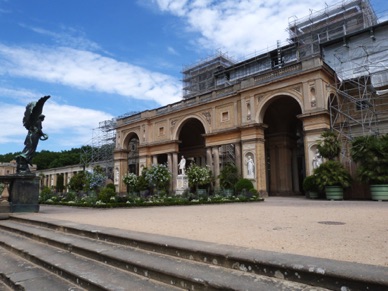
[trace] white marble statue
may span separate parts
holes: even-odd
[[[180,161],[179,164],[179,169],[178,174],[185,175],[186,160],[185,160],[184,156],[182,156]]]

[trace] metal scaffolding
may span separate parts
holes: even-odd
[[[100,127],[93,129],[92,138],[90,142],[87,146],[83,146],[82,149],[83,151],[81,155],[81,164],[85,167],[89,166],[93,167],[97,165],[102,167],[109,178],[113,179],[113,152],[115,147],[116,139],[116,119],[113,119],[99,122],[99,126]]]
[[[368,0],[348,0],[336,5],[328,6],[324,9],[316,12],[311,11],[310,15],[301,19],[294,16],[289,19],[289,40],[293,43],[299,44],[299,58],[303,59],[311,56],[320,54],[320,44],[324,43],[328,41],[342,37],[377,24],[377,18],[375,13]]]
[[[182,72],[183,74],[183,97],[188,98],[207,92],[214,89],[215,85],[215,73],[234,64],[234,62],[230,59],[223,53],[219,52],[216,56],[213,56],[206,59],[195,65],[184,68]]]

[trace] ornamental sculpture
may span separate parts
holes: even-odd
[[[44,96],[36,102],[32,102],[27,105],[24,115],[23,122],[24,126],[28,131],[24,144],[24,148],[21,154],[16,157],[17,167],[17,173],[30,173],[29,165],[32,165],[32,158],[34,157],[39,140],[48,140],[48,135],[42,132],[42,123],[45,117],[42,113],[44,104],[51,96]]]

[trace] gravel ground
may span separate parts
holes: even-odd
[[[42,205],[39,213],[24,213],[15,215],[30,216],[38,216],[53,219],[62,220],[142,232],[158,234],[256,249],[288,253],[375,265],[388,267],[388,202],[364,201],[336,201],[310,200],[303,198],[270,197],[263,202],[210,205],[151,207],[119,209],[88,209],[72,207],[52,206]]]

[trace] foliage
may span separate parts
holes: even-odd
[[[235,188],[236,192],[239,193],[241,193],[245,188],[245,191],[247,191],[253,188],[254,188],[252,181],[248,179],[244,178],[242,178],[236,183]]]
[[[141,175],[137,177],[137,183],[135,189],[136,192],[148,190],[149,188],[148,181],[146,179],[146,174],[148,169],[147,168],[143,168]]]
[[[108,188],[110,188],[115,191],[116,189],[115,185],[113,183],[109,183],[105,186]]]
[[[83,172],[79,172],[77,173],[72,177],[71,178],[69,182],[69,189],[76,192],[85,191],[89,189],[89,176],[90,174],[84,171]]]
[[[70,191],[65,193],[64,194],[62,197],[61,201],[67,202],[72,201],[74,202],[76,200],[77,196],[75,192],[74,191]]]
[[[233,189],[239,178],[238,171],[237,167],[234,164],[228,163],[221,169],[219,177],[221,188],[226,189]]]
[[[108,203],[112,200],[110,199],[116,195],[115,190],[109,187],[103,187],[98,194],[98,200],[102,201],[104,203]]]
[[[358,164],[358,175],[362,181],[372,184],[388,184],[388,134],[380,136],[361,136],[356,138],[352,141],[351,152],[352,159]]]
[[[9,153],[1,155],[0,156],[0,162],[4,163],[8,163],[13,160],[14,160],[17,155],[21,154],[21,152],[17,152],[13,153]]]
[[[123,177],[123,181],[127,186],[127,188],[128,192],[132,192],[135,191],[136,187],[137,187],[138,181],[139,180],[137,175],[133,173],[126,173]]]
[[[212,178],[212,174],[211,170],[207,167],[203,167],[199,166],[194,163],[192,163],[189,167],[188,166],[187,173],[189,185],[191,187],[199,188],[197,187],[202,186],[209,184],[211,182]]]
[[[99,171],[93,171],[92,173],[88,175],[88,181],[90,189],[96,190],[97,191],[102,187],[104,186],[107,179],[106,175],[103,173]]]
[[[40,192],[39,200],[40,202],[44,202],[51,198],[53,194],[52,190],[47,186],[44,186],[42,189],[41,194]]]
[[[152,165],[151,168],[145,171],[145,178],[149,185],[154,188],[160,190],[166,190],[168,189],[171,177],[172,176],[166,165],[162,164],[155,164],[157,165]]]
[[[340,142],[337,135],[334,131],[328,130],[329,131],[324,131],[321,135],[322,139],[318,142],[317,148],[319,152],[322,157],[329,160],[333,160],[338,157],[339,153],[340,153],[341,147]]]
[[[322,164],[316,169],[314,171],[315,176],[317,185],[318,185],[319,189],[323,190],[325,186],[341,186],[345,188],[349,187],[351,182],[351,176],[342,164],[338,161],[328,160]]]
[[[306,177],[305,178],[303,181],[303,190],[309,192],[317,192],[319,191],[319,187],[317,183],[317,179],[315,175],[311,175]]]

